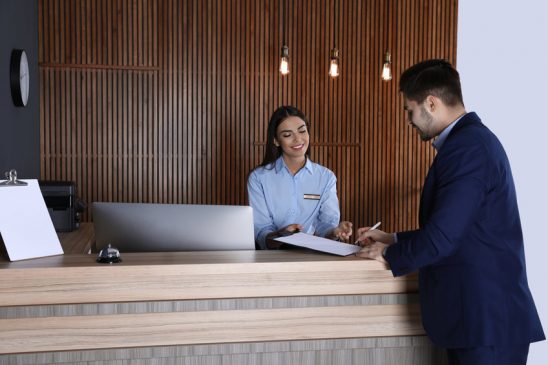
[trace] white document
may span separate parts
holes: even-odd
[[[37,180],[21,180],[28,182],[27,186],[0,186],[0,231],[6,250],[11,261],[63,254],[63,250],[41,193]]]
[[[297,233],[283,237],[275,238],[275,240],[301,247],[333,254],[341,256],[345,256],[353,254],[361,250],[361,246],[348,244],[316,236],[303,233]]]

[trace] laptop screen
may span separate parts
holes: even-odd
[[[126,203],[93,202],[92,211],[96,240],[94,250],[96,252],[109,244],[123,252],[155,252],[190,251],[234,250],[255,250],[252,208],[248,206],[204,205]]]

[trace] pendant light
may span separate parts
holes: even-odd
[[[333,48],[330,52],[330,58],[329,75],[333,78],[338,77],[339,75],[339,51],[337,48]]]
[[[391,55],[389,51],[387,51],[384,56],[384,62],[381,76],[382,80],[387,81],[388,81],[392,79],[391,62]]]
[[[390,1],[386,0],[386,4],[387,4],[386,8],[385,19],[385,33],[387,41],[386,40],[387,45],[387,49],[384,55],[382,72],[381,75],[381,79],[384,81],[389,81],[392,79],[391,60],[391,54],[388,46],[390,39],[389,35],[390,29],[389,25],[390,15],[389,17],[390,11]]]
[[[281,51],[280,66],[279,70],[282,76],[289,74],[289,49],[287,45],[283,45]]]
[[[289,69],[289,48],[286,43],[285,34],[285,0],[281,0],[283,1],[282,7],[283,11],[282,18],[282,40],[283,44],[281,50],[280,65],[279,70],[281,75],[284,76],[288,74],[289,74],[290,70]]]
[[[333,78],[339,77],[340,72],[340,67],[339,62],[340,60],[339,51],[336,46],[336,41],[337,19],[337,12],[338,0],[334,6],[334,16],[333,43],[334,47],[331,49],[330,54],[329,72],[327,73]]]

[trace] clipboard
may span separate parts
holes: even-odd
[[[299,232],[287,236],[274,238],[274,240],[297,246],[340,256],[347,256],[356,253],[361,250],[360,246],[348,244],[320,237]]]
[[[15,261],[40,257],[59,255],[64,253],[46,206],[37,180],[18,180],[16,170],[12,170],[6,174],[7,181],[0,181],[0,242],[4,247],[10,261]]]

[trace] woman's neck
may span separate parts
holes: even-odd
[[[305,166],[306,162],[306,157],[302,156],[304,157],[293,158],[286,155],[283,155],[283,157],[284,161],[290,172],[294,175],[301,169]]]

